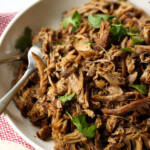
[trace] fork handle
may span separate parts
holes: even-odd
[[[33,68],[28,68],[25,73],[22,77],[16,84],[5,96],[0,99],[0,116],[2,114],[7,106],[10,102],[14,96],[25,82],[27,78],[31,75],[34,70]]]
[[[18,56],[13,56],[8,58],[0,59],[0,64],[6,63],[18,60],[21,60],[21,55],[16,55]]]

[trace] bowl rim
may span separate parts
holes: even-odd
[[[4,30],[0,37],[0,46],[2,44],[3,40],[5,37],[7,33],[11,28],[16,21],[27,11],[37,4],[38,3],[43,1],[41,0],[36,0],[34,1],[29,5],[23,9],[18,12],[19,13],[15,12],[17,13],[13,18],[8,24]]]
[[[16,21],[25,13],[29,10],[33,8],[32,7],[36,5],[37,4],[41,3],[41,2],[45,0],[37,0],[35,1],[31,4],[29,5],[25,8],[16,14],[14,17],[9,23],[5,29],[0,37],[0,45],[3,43],[4,39],[11,28]],[[28,143],[36,149],[34,150],[45,150],[37,144],[35,143],[29,138],[18,128],[17,127],[13,122],[11,118],[11,116],[9,116],[6,112],[6,110],[3,114],[12,128],[17,132],[19,136],[20,136]]]

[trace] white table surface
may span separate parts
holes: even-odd
[[[38,1],[36,0],[0,0],[0,13],[13,12],[19,12],[17,11],[21,10],[26,7],[33,3],[34,1]]]

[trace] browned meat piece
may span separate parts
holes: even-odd
[[[48,82],[47,75],[44,71],[45,67],[45,65],[40,57],[33,53],[32,54],[35,61],[35,64],[39,71],[38,74],[39,72],[40,82],[40,90],[41,94],[44,94],[46,91],[47,86]]]
[[[149,86],[148,92],[148,96],[150,96],[150,88]]]
[[[97,115],[97,117],[95,123],[97,124],[97,128],[101,128],[103,123],[102,124],[102,119],[100,115]]]
[[[27,101],[28,95],[30,91],[30,89],[28,89],[22,94],[25,96],[21,96],[18,98],[17,94],[14,98],[14,99],[17,105],[20,110],[22,115],[26,117],[27,115],[27,111],[28,113],[27,109],[27,105],[26,104],[28,103],[24,103]]]
[[[54,101],[55,99],[56,94],[57,96],[57,91],[55,90],[57,90],[55,86],[51,86],[48,91],[47,95],[50,101]]]
[[[37,136],[41,139],[45,141],[46,140],[51,136],[51,133],[52,131],[50,126],[45,126],[38,131],[37,132]]]
[[[37,102],[33,105],[33,106],[31,110],[31,111],[28,112],[28,116],[31,122],[36,125],[41,124],[41,120],[45,118],[46,118],[47,115],[43,106],[39,104],[41,103]]]
[[[110,33],[109,31],[110,27],[110,23],[107,21],[103,20],[100,26],[100,32],[99,30],[98,35],[95,41],[96,41],[95,48],[99,51],[104,48],[105,49],[106,49],[109,43],[109,39]]]
[[[145,83],[150,84],[150,65],[149,63],[146,69],[142,75],[140,79],[141,81]]]
[[[126,54],[126,52],[118,50],[119,49],[113,46],[112,48],[108,50],[107,57],[111,60],[113,60],[119,57],[123,58]]]
[[[111,133],[112,133],[112,132],[115,128],[118,122],[118,120],[116,116],[110,116],[107,120],[106,127],[107,131]]]
[[[43,28],[42,28],[38,35],[34,37],[33,43],[37,43],[38,41],[42,41],[42,52],[45,53],[43,54],[48,53],[48,52],[50,48],[51,43],[52,45],[53,40],[54,30],[51,28],[45,28],[47,29]]]
[[[62,72],[61,76],[66,78],[67,77],[73,73],[75,73],[77,70],[78,69],[74,66],[72,66]]]
[[[77,100],[83,107],[84,108],[88,108],[89,106],[88,98],[88,94],[87,89],[85,93],[84,91],[84,79],[83,74],[81,71],[78,78],[77,75],[73,73],[68,79],[68,85],[71,89],[74,94],[75,92],[77,96]]]
[[[125,85],[125,83],[126,85],[125,78],[121,76],[123,75],[117,72],[111,72],[113,73],[109,72],[99,72],[99,75],[107,80],[110,84],[111,85],[115,86],[118,85]]]
[[[83,134],[78,131],[80,130],[73,130],[75,131],[71,133],[64,136],[63,141],[65,143],[73,143],[82,142],[86,142],[87,140],[88,139],[84,136],[83,135]]]
[[[149,46],[150,44],[150,24],[146,24],[143,29],[142,34],[143,37],[145,41]]]
[[[81,72],[80,77],[77,77],[77,75],[73,73],[71,76],[69,76],[68,84],[72,91],[72,92],[77,94],[78,95],[81,91],[83,87],[84,83],[84,80],[83,75]]]
[[[90,43],[86,44],[85,43],[85,42],[89,42],[89,39],[83,39],[79,40],[74,41],[74,43],[73,44],[75,48],[82,57],[87,60],[94,60],[99,57],[99,53],[97,51],[93,50],[92,49]]]
[[[126,75],[126,63],[125,58],[122,58],[122,63],[121,61],[122,65],[122,76],[125,77]]]
[[[120,17],[125,14],[131,11],[131,9],[134,13],[133,12],[132,17],[135,17],[139,15],[139,16],[142,15],[140,16],[145,15],[144,11],[140,9],[137,9],[132,5],[128,2],[125,3],[122,3],[122,5],[119,5],[121,6],[117,9],[115,9],[113,15],[117,16],[121,16]]]
[[[135,51],[139,56],[142,63],[150,63],[150,46],[148,45],[149,46],[145,45],[147,46],[143,45],[135,45]]]
[[[97,80],[95,81],[96,87],[101,89],[105,87],[107,84],[104,80]]]
[[[127,79],[129,83],[130,84],[134,83],[137,78],[138,74],[138,72],[134,71],[136,72],[134,72],[127,77]]]
[[[95,116],[94,112],[92,110],[88,109],[84,109],[83,112],[89,116],[89,117],[94,118]]]
[[[57,94],[59,95],[63,95],[67,92],[68,88],[67,81],[63,78],[61,78],[56,84]]]
[[[109,95],[107,96],[96,95],[92,96],[93,101],[94,100],[101,101],[111,101],[115,100],[121,96],[122,94],[123,96],[123,92],[122,89],[118,86],[110,86],[108,89]]]
[[[103,149],[103,147],[100,134],[97,130],[96,133],[95,138],[96,136],[95,141],[95,146],[94,150],[99,150]]]
[[[69,52],[66,56],[61,59],[61,62],[58,63],[58,67],[60,65],[62,68],[61,72],[62,71],[64,71],[71,66],[74,62],[76,58],[76,55],[74,55],[75,51],[76,50],[73,50]]]
[[[126,64],[128,72],[129,74],[130,72],[130,74],[134,72],[135,66],[135,62],[137,61],[130,56],[132,55],[128,55],[126,59]]]
[[[122,95],[115,100],[118,101],[124,101],[128,99],[131,100],[137,100],[139,98],[144,98],[145,96],[137,91],[130,91],[132,92],[127,92]]]
[[[123,149],[123,147],[125,147],[130,150],[132,149],[132,145],[133,146],[138,150],[143,150],[145,146],[147,150],[148,148],[149,150],[149,143],[147,146],[147,144],[149,141],[149,137],[147,135],[147,128],[140,128],[142,129],[138,130],[139,129],[133,126],[130,126],[130,128],[123,128],[120,126],[119,126],[114,133],[112,133],[108,140],[109,143],[105,149],[105,150],[118,149]]]
[[[140,100],[138,100],[136,101],[126,105],[120,108],[113,109],[103,108],[101,109],[102,113],[106,114],[121,115],[130,111],[134,111],[133,110],[138,108],[141,107],[146,106],[144,105],[150,104],[150,97],[146,97],[148,98],[144,98]]]

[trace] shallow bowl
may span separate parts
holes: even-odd
[[[90,0],[42,0],[40,1],[34,2],[33,4],[16,15],[7,27],[3,33],[0,39],[0,58],[2,58],[10,56],[15,54],[19,52],[14,48],[14,47],[16,39],[22,34],[25,27],[29,26],[32,30],[33,35],[35,35],[40,31],[41,27],[51,27],[55,29],[57,29],[59,26],[61,18],[62,12],[70,9],[73,7],[77,7],[81,6],[89,1]],[[7,119],[12,126],[18,133],[20,135],[36,149],[39,150],[53,150],[54,143],[51,139],[51,141],[43,141],[36,137],[36,132],[39,128],[34,126],[29,122],[29,120],[21,116],[20,112],[16,107],[14,103],[15,102],[11,102],[7,108],[7,109],[4,114]],[[13,63],[9,64],[5,64],[0,66],[0,97],[1,97],[9,90],[11,86],[11,82],[13,78],[14,71],[16,67],[17,63]],[[135,5],[143,9],[149,14],[150,14],[150,8],[149,10],[150,5],[149,0],[129,0]]]

